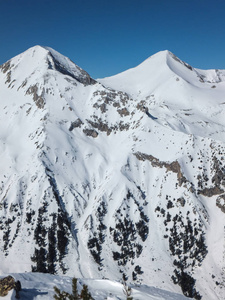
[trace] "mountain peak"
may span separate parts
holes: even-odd
[[[145,96],[146,97],[150,95],[158,86],[160,82],[166,82],[170,78],[175,76],[178,69],[183,66],[179,65],[177,68],[177,62],[185,64],[180,60],[171,52],[167,50],[165,50],[156,53],[145,60],[142,63],[135,67],[113,76],[106,78],[100,79],[100,82],[112,88],[126,92],[131,95],[136,96],[140,95],[141,90],[141,97]]]
[[[193,70],[193,69],[190,65],[183,61],[175,55],[175,54],[168,50],[162,50],[153,55],[148,58],[142,63],[140,64],[143,64],[148,61],[151,60],[155,60],[158,65],[158,66],[165,63],[167,65],[170,67],[171,65],[175,63],[174,61],[178,62],[184,66],[191,70]]]
[[[208,82],[208,77],[200,78],[196,70],[192,71],[168,51],[162,51],[134,68],[108,79],[103,83],[111,88],[110,90],[100,84],[86,86],[91,80],[86,73],[67,58],[49,47],[35,46],[4,64],[0,69],[0,151],[1,161],[0,184],[0,272],[45,272],[99,278],[126,279],[127,283],[146,284],[183,292],[186,296],[197,299],[222,299],[225,281],[222,273],[223,259],[225,196],[224,171],[225,142],[224,99],[225,85],[222,81],[223,72],[218,72],[221,82]]]
[[[52,48],[38,45],[29,48],[29,49],[13,58],[1,66],[2,71],[9,77],[9,72],[14,74],[17,78],[13,78],[14,81],[18,80],[23,82],[32,77],[35,80],[43,76],[51,70],[56,71],[64,75],[69,76],[81,83],[85,85],[94,84],[95,80],[91,78],[89,74],[70,60],[69,58],[61,54],[53,49]]]
[[[179,58],[169,50],[163,50],[151,56],[135,67],[110,77],[105,78],[98,80],[104,85],[127,93],[133,97],[146,97],[159,91],[161,96],[172,83],[175,87],[182,90],[181,82],[185,82],[185,86],[194,86],[198,88],[211,88],[215,84],[220,83],[225,81],[225,74],[224,70],[202,70],[193,68],[193,67]],[[166,88],[161,89],[163,84]],[[166,93],[165,95],[162,97],[166,97]],[[174,101],[173,98],[170,100]]]

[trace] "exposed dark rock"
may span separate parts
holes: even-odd
[[[182,207],[184,207],[186,202],[184,198],[182,197],[180,198],[178,198],[177,201]]]
[[[10,83],[11,81],[11,72],[10,70],[7,74],[7,78],[5,82],[6,83]]]
[[[11,87],[11,86],[15,80],[11,81],[11,74],[12,76],[11,69],[12,69],[14,65],[12,63],[12,66],[10,61],[9,61],[0,66],[0,71],[1,69],[3,73],[6,73],[6,79],[5,84],[9,83],[9,86],[7,87]]]
[[[222,164],[221,166],[221,162],[218,158],[214,156],[213,159],[213,165],[212,169],[214,170],[214,176],[212,178],[212,183],[216,185],[214,186],[218,186],[222,184],[223,185],[225,185],[224,179],[225,169],[225,168]]]
[[[113,105],[115,107],[120,107],[120,103],[118,102],[114,102]]]
[[[121,117],[126,116],[128,116],[130,114],[128,110],[126,109],[128,108],[121,108],[123,109],[118,109],[117,111],[120,115]]]
[[[225,194],[224,194],[220,196],[216,199],[216,203],[217,207],[219,207],[224,214],[225,212]]]
[[[0,70],[1,69],[3,73],[5,73],[9,71],[10,71],[10,69],[14,66],[10,64],[12,63],[9,61],[0,66]]]
[[[73,122],[72,122],[70,126],[69,131],[71,131],[75,128],[79,127],[80,128],[83,123],[79,118],[75,121]]]
[[[120,121],[120,123],[118,125],[120,131],[125,131],[129,130],[130,126],[130,124],[129,123],[125,123],[122,121]]]
[[[90,136],[94,138],[96,138],[98,136],[98,132],[96,130],[90,129],[85,128],[84,130],[83,128],[83,131],[86,136]]]
[[[164,162],[155,157],[154,156],[139,152],[134,153],[134,154],[138,160],[144,161],[147,160],[151,163],[153,167],[157,167],[161,168],[165,167],[167,170],[177,174],[177,177],[179,185],[180,186],[184,183],[188,182],[187,181],[186,177],[182,173],[180,165],[178,161],[175,161],[171,163]]]
[[[33,95],[33,99],[35,103],[38,108],[43,109],[45,104],[44,98],[43,97],[38,95],[38,86],[37,84],[32,86],[31,86],[27,89],[26,94],[28,94]]]
[[[185,62],[181,60],[176,56],[172,53],[170,51],[170,56],[176,61],[180,63],[190,70],[192,71],[193,69],[190,65]]]
[[[109,134],[110,136],[110,134],[112,130],[113,129],[109,127],[107,123],[105,123],[100,119],[99,118],[96,122],[90,121],[92,120],[87,120],[88,123],[94,128],[98,129],[99,131],[106,132],[108,136]],[[94,129],[93,131],[95,131]]]
[[[102,113],[105,113],[107,111],[107,107],[106,103],[102,103],[99,107],[100,107]]]
[[[198,190],[198,193],[208,197],[211,197],[215,195],[219,195],[223,193],[225,191],[218,186],[213,186],[215,187],[205,188],[201,190]]]
[[[212,183],[210,187],[206,186],[208,181],[209,181],[208,175],[206,174],[206,170],[203,170],[203,172],[197,176],[198,182],[198,194],[205,195],[203,196],[211,197],[216,195],[220,195],[224,193],[225,182],[224,177],[225,172],[225,168],[221,161],[215,156],[212,157],[211,166],[211,170],[212,174],[211,179]]]
[[[85,86],[90,85],[92,85],[96,83],[96,81],[90,77],[90,75],[85,71],[76,65],[76,67],[79,71],[80,74],[76,74],[76,75],[72,72],[71,72],[67,69],[49,52],[49,54],[51,57],[53,61],[55,70],[56,70],[61,73],[65,75],[69,76],[75,79],[79,82],[85,85]],[[50,63],[49,65],[49,69],[52,69],[53,67]]]
[[[15,279],[11,276],[7,276],[7,277],[0,279],[0,297],[3,297],[7,295],[10,290],[15,289],[16,293],[16,297],[18,300],[19,296],[19,292],[21,289],[21,285],[20,281],[15,281]]]
[[[137,105],[137,109],[138,109],[143,112],[145,113],[146,111],[146,102],[147,101],[144,100],[140,101]]]

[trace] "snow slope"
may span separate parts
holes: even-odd
[[[53,299],[54,293],[54,286],[58,287],[61,291],[65,291],[72,294],[72,279],[67,276],[63,276],[47,274],[37,273],[17,273],[12,275],[21,282],[22,289],[19,294],[21,299],[27,300],[34,299],[47,299],[45,300]],[[79,294],[82,289],[83,284],[86,284],[90,293],[95,300],[120,300],[125,299],[124,286],[120,282],[112,281],[104,279],[100,280],[88,279],[78,280],[78,290]],[[182,295],[158,289],[153,287],[143,286],[132,286],[132,296],[134,300],[183,300],[188,299]],[[15,299],[15,291],[10,291],[4,299]]]
[[[112,77],[95,81],[83,70],[68,59],[51,48],[35,46],[0,66],[0,153],[1,161],[0,186],[0,249],[2,273],[40,272],[96,279],[121,280],[123,276],[129,283],[151,286],[197,299],[224,299],[224,225],[225,198],[224,163],[225,151],[224,118],[224,70],[203,71],[194,69],[167,51],[156,54],[135,68]]]
[[[128,93],[130,96],[143,102],[145,106],[157,120],[161,125],[190,134],[213,138],[224,141],[224,117],[223,119],[224,106],[225,70],[207,70],[207,71],[195,69],[178,59],[175,55],[168,51],[162,51],[152,56],[135,68],[126,71],[117,75],[99,80],[103,85]]]

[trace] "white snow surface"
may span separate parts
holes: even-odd
[[[48,274],[38,273],[17,273],[15,274],[11,274],[15,279],[20,281],[22,288],[19,294],[21,299],[27,300],[36,299],[48,300],[53,298],[55,294],[54,288],[55,286],[61,290],[72,294],[72,278],[67,276],[61,276]],[[81,292],[83,284],[87,285],[92,297],[97,300],[121,300],[125,299],[125,294],[124,285],[120,282],[103,279],[99,280],[91,279],[78,279],[77,285],[79,294]],[[182,295],[153,287],[142,285],[144,286],[130,286],[132,290],[132,294],[133,300],[181,300],[190,299]],[[15,295],[15,291],[11,290],[8,294],[4,299],[16,299]]]
[[[2,65],[0,71],[0,150],[1,165],[0,180],[0,274],[15,273],[25,286],[24,294],[37,299],[52,296],[53,284],[60,284],[69,289],[71,278],[59,276],[63,274],[84,278],[98,299],[122,299],[121,286],[118,282],[124,273],[134,289],[134,299],[183,299],[181,293],[186,287],[179,282],[179,277],[193,279],[193,287],[205,300],[223,299],[225,280],[224,276],[225,202],[224,164],[225,158],[225,70],[198,70],[181,61],[169,51],[163,51],[154,55],[135,68],[114,76],[95,81],[84,71],[68,59],[51,48],[35,46]],[[30,274],[32,268],[57,273],[57,275]],[[113,291],[112,297],[101,290],[103,278],[110,279],[103,284]],[[42,282],[41,289],[38,282]]]
[[[114,76],[97,80],[108,87],[128,93],[133,98],[146,101],[146,105],[151,113],[161,125],[190,134],[213,138],[224,141],[224,120],[223,116],[225,99],[223,93],[225,86],[225,70],[203,70],[195,69],[178,59],[175,55],[168,51],[162,51],[152,56],[136,67]]]

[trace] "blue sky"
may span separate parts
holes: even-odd
[[[116,74],[137,65],[156,52],[167,49],[194,67],[205,69],[216,68],[225,69],[225,0],[219,0],[212,1],[204,0],[119,0],[110,1],[106,0],[41,0],[37,1],[31,0],[0,0],[0,64],[31,47],[38,44],[51,47],[68,57],[85,70],[94,78],[104,77]]]

